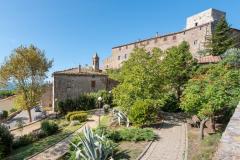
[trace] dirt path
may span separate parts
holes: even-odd
[[[43,121],[39,121],[39,122],[34,123],[30,125],[23,127],[22,131],[21,129],[17,129],[10,132],[15,136],[20,136],[28,134],[35,130],[39,129],[41,125],[41,122]]]
[[[155,131],[159,137],[159,139],[153,142],[141,159],[142,160],[184,160],[185,153],[187,146],[186,147],[187,142],[186,133],[186,124],[182,121],[177,118],[170,116],[169,116]]]
[[[75,135],[71,135],[53,146],[38,154],[31,158],[29,159],[32,160],[55,160],[59,158],[65,154],[68,151],[69,147],[69,140]],[[97,127],[98,123],[98,117],[97,115],[93,115],[85,125],[84,125],[74,133],[77,133],[82,132],[83,128],[86,126],[93,128]]]

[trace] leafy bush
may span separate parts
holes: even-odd
[[[83,122],[87,120],[87,113],[76,113],[78,114],[74,114],[70,116],[70,120],[72,121],[77,120],[81,122]]]
[[[135,141],[133,142],[142,141],[150,141],[155,139],[156,137],[156,136],[152,129],[146,128],[134,128],[136,127],[125,128],[118,130],[110,130],[105,126],[101,126],[96,128],[95,133],[99,135],[105,135],[105,137],[115,142],[124,141]]]
[[[12,149],[13,137],[7,127],[1,124],[0,125],[0,159],[1,159],[10,153]]]
[[[107,104],[111,106],[113,102],[113,97],[111,92],[104,90],[99,90],[98,92],[90,93],[90,95],[94,96],[96,100],[98,97],[102,97],[102,102],[105,104]]]
[[[133,128],[125,128],[121,130],[119,130],[120,135],[122,140],[127,141],[149,141],[154,140],[156,136],[153,131],[152,129],[146,128],[135,128],[131,127]]]
[[[16,112],[18,110],[15,108],[11,108],[9,112],[12,113]]]
[[[66,120],[70,121],[70,117],[73,115],[81,113],[86,113],[87,115],[87,112],[83,111],[75,111],[73,112],[68,112],[66,116],[65,115]]]
[[[15,149],[20,147],[25,146],[37,140],[36,139],[33,135],[32,137],[32,134],[27,134],[29,135],[24,135],[20,137],[15,140],[14,140],[13,144],[13,148]]]
[[[134,104],[130,110],[129,118],[131,122],[132,122],[136,125],[143,125],[152,123],[156,121],[158,113],[158,108],[156,104],[153,100],[147,99],[145,100],[137,100]]]
[[[78,97],[79,98],[73,99],[66,99],[68,100],[58,102],[58,111],[63,114],[66,114],[67,112],[83,110],[87,110],[94,109],[96,106],[96,98],[91,94],[83,94]]]
[[[0,112],[0,119],[6,119],[8,116],[8,112],[9,111],[3,110],[1,114]]]
[[[41,122],[41,129],[45,134],[50,135],[51,135],[57,132],[59,128],[57,124],[55,122],[47,120],[43,120],[45,121]]]
[[[0,90],[0,98],[5,98],[11,96],[15,94],[15,92],[11,90]]]

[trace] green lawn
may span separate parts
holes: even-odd
[[[71,126],[66,126],[66,121],[65,123],[64,119],[60,119],[55,121],[57,121],[57,122],[62,128],[59,132],[55,134],[44,138],[40,140],[28,145],[17,149],[12,151],[11,156],[10,156],[5,159],[10,160],[21,160],[34,154],[41,151],[46,150],[44,149],[54,144],[63,139],[81,127],[81,125]],[[65,126],[67,127],[64,127]]]

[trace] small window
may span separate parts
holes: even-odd
[[[126,45],[126,49],[128,49],[128,45]]]
[[[200,30],[202,30],[202,27],[200,27]]]
[[[127,54],[126,55],[125,53],[124,58],[127,59]]]
[[[183,36],[184,35],[187,33],[183,32]]]
[[[176,40],[176,36],[173,36],[173,40]]]
[[[91,81],[91,88],[95,88],[96,86],[96,81]]]
[[[109,65],[106,65],[106,68],[109,68]]]
[[[157,43],[158,41],[158,39],[156,37],[154,40],[154,43]]]
[[[118,60],[122,59],[121,58],[121,56],[118,56]]]
[[[198,26],[198,23],[195,23],[195,26]]]
[[[149,41],[146,41],[146,45],[150,44],[149,43]]]
[[[121,51],[121,47],[119,47],[119,51]]]
[[[196,40],[194,40],[194,45],[196,45],[198,41]]]
[[[167,37],[164,37],[164,41],[167,41]]]

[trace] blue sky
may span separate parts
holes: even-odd
[[[95,51],[100,55],[101,61],[111,54],[111,48],[118,45],[154,36],[156,32],[163,34],[182,30],[185,26],[185,18],[208,8],[215,8],[227,12],[227,18],[232,27],[240,28],[239,18],[240,16],[240,0],[164,0],[73,0],[0,0],[0,64],[3,62],[4,58],[10,54],[12,50],[22,44],[25,45],[34,44],[45,51],[46,55],[49,59],[54,59],[54,66],[50,71],[49,75],[54,71],[77,66],[79,64],[91,64],[91,57]]]

